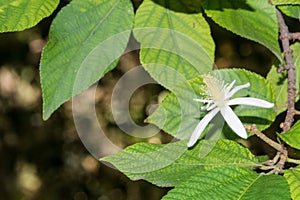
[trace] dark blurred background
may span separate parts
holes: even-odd
[[[79,200],[92,199],[103,200],[126,199],[130,200],[151,199],[159,199],[168,192],[168,188],[162,189],[144,181],[131,181],[119,172],[104,165],[91,156],[81,142],[76,132],[71,111],[71,101],[67,102],[56,111],[48,121],[42,121],[42,105],[39,75],[39,63],[41,52],[47,40],[47,35],[51,22],[56,14],[69,1],[61,1],[60,5],[52,16],[40,22],[36,27],[21,32],[0,34],[0,189],[1,199],[72,199]],[[269,50],[258,44],[242,38],[227,31],[210,21],[214,39],[217,45],[216,54],[216,63],[219,68],[230,67],[245,67],[251,70],[265,75],[275,59]],[[111,114],[110,101],[112,90],[119,78],[127,71],[139,65],[138,52],[132,52],[122,57],[117,68],[107,74],[98,84],[96,99],[99,120],[104,127],[109,137],[113,137],[119,147],[123,148],[140,140],[123,133],[115,124]],[[157,103],[166,93],[162,87],[153,84],[143,86],[136,91],[130,102],[131,114],[136,123],[142,124],[148,113],[149,105]],[[157,143],[163,143],[171,139],[165,132],[142,141]],[[142,0],[133,1],[136,9]],[[290,20],[292,24],[297,22]]]

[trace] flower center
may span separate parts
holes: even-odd
[[[203,89],[207,96],[207,98],[213,100],[215,104],[216,103],[218,107],[222,107],[226,106],[227,102],[226,95],[226,91],[227,93],[226,87],[224,84],[224,82],[216,78],[209,74],[203,76],[203,80],[206,86],[204,89]]]

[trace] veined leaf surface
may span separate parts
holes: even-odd
[[[42,91],[43,93],[43,118],[48,119],[52,113],[63,103],[67,100],[86,89],[102,77],[110,70],[114,68],[127,45],[133,24],[133,8],[130,0],[88,0],[84,1],[78,0],[73,0],[70,4],[62,9],[52,23],[49,34],[49,40],[43,51],[40,67]]]

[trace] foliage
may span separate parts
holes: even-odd
[[[171,92],[148,118],[148,122],[152,123],[179,140],[168,144],[155,144],[141,143],[135,144],[114,155],[100,159],[113,165],[133,180],[143,179],[161,187],[175,187],[163,199],[294,199],[299,198],[299,167],[292,169],[284,169],[284,162],[289,161],[299,164],[299,160],[289,159],[287,150],[261,137],[263,131],[271,125],[279,113],[286,111],[297,112],[285,104],[293,97],[289,96],[291,88],[300,91],[300,45],[298,40],[291,47],[294,52],[292,61],[295,66],[295,73],[291,76],[288,69],[283,74],[276,73],[286,64],[290,64],[287,55],[289,51],[282,51],[278,42],[278,9],[289,16],[299,19],[300,1],[275,0],[270,1],[264,0],[211,1],[205,0],[144,0],[135,13],[132,3],[128,0],[73,0],[58,13],[51,26],[49,33],[49,39],[43,51],[40,66],[41,83],[43,95],[43,118],[47,120],[55,110],[66,101],[85,90],[111,70],[115,68],[124,51],[137,50],[137,46],[131,49],[128,45],[131,34],[140,44],[140,61],[147,72],[160,84]],[[200,120],[210,115],[203,111],[203,107],[207,100],[207,92],[203,91],[207,84],[202,77],[208,74],[212,75],[229,87],[231,82],[244,87],[232,97],[247,97],[275,103],[275,108],[271,109],[262,108],[254,103],[250,105],[230,105],[243,124],[248,128],[248,136],[256,134],[280,153],[279,161],[275,159],[273,165],[261,161],[246,148],[236,141],[237,137],[228,126],[216,131],[213,127],[213,121],[205,130],[206,134],[219,134],[215,140],[201,139],[193,148],[187,148],[187,142]],[[266,78],[244,69],[229,69],[217,70],[214,65],[215,55],[215,46],[209,24],[209,20],[240,36],[261,44],[270,50],[277,59]],[[58,5],[58,1],[6,1],[0,3],[0,32],[20,31],[35,25],[42,19],[50,15]],[[277,135],[284,143],[295,149],[300,149],[299,140],[299,121],[288,132]],[[192,100],[196,98],[205,99],[200,103]],[[249,83],[251,87],[244,88]],[[218,122],[214,126],[221,126]],[[220,102],[215,100],[220,107]]]
[[[175,186],[189,179],[198,173],[200,173],[213,168],[221,168],[225,165],[234,167],[243,167],[248,168],[256,166],[258,163],[256,158],[252,155],[248,149],[243,147],[235,142],[228,140],[218,140],[214,147],[207,157],[200,159],[199,156],[200,150],[206,146],[204,145],[214,145],[215,141],[203,140],[194,148],[188,151],[186,149],[186,140],[182,140],[182,141],[171,143],[167,145],[162,145],[143,143],[138,143],[127,148],[119,154],[118,154],[103,158],[102,160],[112,163],[119,169],[132,179],[137,180],[142,178],[160,186],[166,187],[167,186]],[[130,162],[132,156],[133,157],[137,158],[140,156],[139,160],[134,162]],[[146,160],[155,157],[157,158],[154,160]],[[176,158],[172,160],[172,156],[176,156]],[[162,166],[163,162],[168,165]],[[160,161],[160,165],[156,164]],[[143,171],[138,170],[143,168]],[[144,166],[146,162],[147,167]],[[180,150],[179,147],[183,147]]]
[[[0,33],[3,32],[21,31],[25,29],[30,28],[36,25],[40,21],[44,18],[49,16],[55,9],[58,6],[59,0],[47,0],[43,1],[37,0],[33,0],[29,1],[25,0],[3,0],[0,4]]]
[[[278,36],[276,31],[273,30],[278,30],[278,26],[275,7],[269,4],[268,1],[253,0],[251,1],[235,1],[235,4],[231,1],[213,1],[205,0],[203,2],[203,6],[207,15],[213,19],[217,23],[227,29],[241,36],[260,43],[264,45],[272,51],[277,57],[281,62],[282,60],[281,54],[277,38]]]
[[[300,149],[300,134],[299,130],[300,126],[300,122],[299,121],[294,124],[294,125],[289,131],[284,134],[278,134],[279,137],[286,143],[292,147],[298,149]]]
[[[273,65],[267,76],[267,80],[273,85],[273,87],[277,94],[276,96],[276,100],[277,112],[280,113],[286,110],[287,108],[287,103],[286,105],[288,93],[288,83],[287,74],[285,73],[278,73],[277,71],[279,67],[277,63],[277,66]],[[300,44],[296,43],[291,46],[291,47],[294,53],[293,61],[294,61],[295,66],[300,66]],[[295,70],[296,81],[296,85],[295,85],[298,92],[300,89],[300,81],[299,83],[300,77],[300,72],[299,67],[296,67]],[[299,99],[298,95],[295,100],[297,101]]]
[[[180,85],[173,90],[168,97],[167,96],[161,105],[149,118],[149,122],[154,123],[165,131],[174,136],[181,139],[189,138],[199,121],[197,118],[204,114],[200,110],[197,102],[193,101],[194,98],[203,97],[199,92],[199,89],[203,84],[201,76],[196,78],[185,84]],[[248,95],[254,97],[267,100],[271,102],[275,102],[275,97],[271,85],[264,79],[258,75],[242,69],[225,69],[223,70],[218,70],[217,75],[227,82],[231,80],[236,80],[237,84],[244,84],[248,82],[252,85],[258,84],[262,87],[252,87],[245,91],[241,91],[238,95],[246,96]],[[244,123],[248,123],[251,124],[255,122],[262,130],[268,127],[270,124],[276,117],[276,111],[246,106],[237,106],[235,109],[236,114],[243,119]],[[224,130],[223,134],[230,134],[231,131]],[[164,122],[162,118],[164,114],[168,116]]]
[[[265,176],[264,174],[258,174],[249,169],[245,169],[237,167],[222,167],[220,168],[216,168],[197,174],[193,177],[187,181],[179,185],[173,190],[168,193],[169,194],[162,199],[190,199],[196,197],[202,199],[245,199],[268,198],[276,200],[290,199],[289,189],[286,181],[283,177],[274,175]],[[276,190],[274,191],[274,186],[276,186]]]
[[[135,38],[141,43],[141,51],[140,56],[141,62],[145,68],[155,80],[165,87],[170,90],[180,82],[194,78],[199,72],[204,73],[211,71],[214,59],[214,45],[208,24],[200,11],[200,5],[199,1],[192,0],[186,1],[181,0],[170,3],[167,1],[144,1],[137,11],[133,30]]]
[[[43,52],[41,62],[41,83],[43,91],[43,98],[44,102],[43,113],[44,119],[48,119],[51,113],[67,100],[71,97],[81,92],[92,84],[110,70],[116,66],[117,62],[115,58],[121,56],[126,47],[133,24],[133,9],[129,1],[123,0],[121,1],[117,0],[97,1],[93,0],[82,2],[84,1],[77,0],[62,9],[53,22],[50,29],[49,36],[49,40]],[[104,48],[110,52],[101,56],[94,57]],[[119,33],[121,33],[120,37],[111,37]]]
[[[292,199],[298,199],[300,196],[300,192],[299,188],[300,184],[300,171],[299,167],[296,167],[296,168],[288,170],[286,170],[284,176],[287,180],[290,186],[291,194]]]
[[[279,6],[280,10],[285,14],[290,17],[297,18],[295,19],[300,19],[300,9],[298,5],[281,5],[283,6]]]

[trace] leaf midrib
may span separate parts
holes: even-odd
[[[246,190],[242,191],[241,195],[238,197],[238,200],[239,200],[244,196],[245,196],[246,193],[249,189],[262,175],[263,174],[259,174],[245,189]]]

